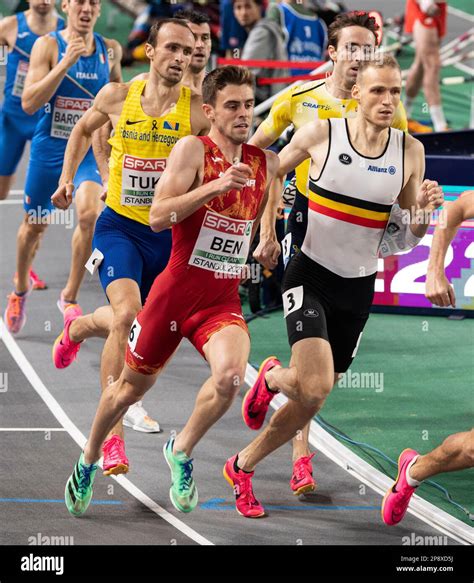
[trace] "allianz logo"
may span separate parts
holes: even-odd
[[[385,167],[381,167],[373,165],[368,165],[367,170],[367,171],[381,173],[388,173],[393,176],[396,172],[396,168],[393,166]]]

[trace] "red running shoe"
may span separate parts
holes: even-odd
[[[387,525],[396,525],[402,520],[406,513],[410,500],[416,489],[410,486],[407,481],[406,474],[406,470],[408,465],[415,457],[419,455],[415,450],[409,449],[405,449],[400,455],[398,461],[398,473],[397,478],[392,487],[388,490],[383,499],[381,512],[383,521]]]
[[[264,360],[260,367],[256,381],[253,386],[249,389],[244,398],[242,406],[242,413],[244,421],[248,427],[254,430],[260,429],[263,423],[271,401],[276,393],[268,390],[265,383],[265,373],[276,366],[281,366],[281,363],[274,355]]]
[[[117,475],[127,473],[129,469],[129,461],[125,453],[125,447],[124,440],[117,435],[112,435],[112,437],[105,441],[102,448],[103,454],[103,475],[107,476],[112,474]]]
[[[235,471],[234,464],[237,454],[228,459],[223,469],[223,473],[224,477],[233,489],[236,499],[236,509],[238,513],[245,517],[252,518],[258,518],[265,515],[265,511],[263,507],[254,496],[251,482],[254,472]]]
[[[32,289],[35,290],[43,290],[48,288],[48,287],[45,281],[40,279],[40,278],[33,269],[30,269],[29,273],[29,277],[32,285]],[[16,286],[17,278],[17,273],[15,273],[13,280],[15,286]]]
[[[311,460],[314,457],[315,453],[310,454],[312,455],[299,457],[293,464],[293,473],[290,482],[290,486],[295,496],[313,491],[316,489],[316,484],[313,476],[313,472]]]

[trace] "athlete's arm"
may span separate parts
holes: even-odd
[[[450,305],[455,308],[455,295],[454,290],[446,277],[444,267],[444,262],[449,245],[454,238],[462,222],[466,220],[474,217],[474,191],[464,191],[456,201],[447,203],[440,216],[440,220],[436,227],[430,252],[426,282],[426,295],[427,299],[437,306],[446,307]]]
[[[15,42],[16,36],[18,31],[16,15],[15,17],[14,15],[3,18],[0,22],[0,46],[6,46],[10,49],[12,49]],[[5,59],[5,54],[1,56]]]
[[[109,119],[109,121],[93,133],[92,142],[93,152],[102,181],[103,185],[103,191],[101,196],[102,200],[106,199],[107,185],[109,178],[109,160],[112,148],[108,141],[111,135],[113,127],[112,123]]]
[[[93,105],[74,126],[68,141],[65,153],[63,167],[58,188],[51,198],[52,202],[57,208],[64,209],[68,208],[72,202],[72,194],[74,189],[73,180],[79,166],[90,147],[93,133],[109,121],[111,115],[120,110],[128,91],[128,84],[109,83],[101,89],[97,95]]]
[[[54,38],[47,36],[43,36],[36,41],[33,47],[30,59],[30,64],[22,96],[22,106],[25,112],[31,115],[50,100],[63,80],[69,68],[77,62],[81,56],[86,55],[87,51],[84,40],[80,37],[70,38],[64,58],[54,64],[57,59],[57,44]]]
[[[201,185],[203,172],[204,146],[200,140],[194,136],[186,136],[178,141],[172,150],[165,169],[158,183],[150,212],[150,227],[156,232],[166,229],[184,220],[214,197],[233,189],[241,189],[252,174],[250,167],[242,163],[230,167],[220,178]]]
[[[191,130],[193,135],[207,135],[209,131],[210,127],[210,123],[208,119],[204,114],[202,107],[202,97],[194,93],[191,98],[191,109],[190,113],[191,121]]]
[[[111,64],[110,74],[109,78],[111,82],[117,82],[119,83],[123,81],[121,65],[122,53],[122,48],[119,42],[113,39],[104,39],[107,49],[110,64]]]
[[[410,230],[414,237],[421,238],[425,235],[430,223],[432,212],[441,206],[444,199],[442,190],[436,181],[426,180],[422,181],[425,171],[425,161],[423,144],[411,136],[405,136],[406,141],[405,154],[405,167],[409,173],[408,181],[402,190],[399,196],[399,204],[401,208],[409,210],[411,219],[410,226]]]
[[[279,159],[276,153],[269,150],[265,151],[267,168],[266,187],[263,199],[256,218],[254,222],[251,237],[251,243],[252,243],[256,233],[268,201],[269,191],[274,178],[278,170],[279,164]],[[263,263],[264,267],[271,269],[270,265]],[[277,259],[279,254],[279,248],[278,252]]]

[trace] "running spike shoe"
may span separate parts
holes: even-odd
[[[29,291],[20,296],[13,290],[8,296],[8,301],[6,309],[4,313],[4,320],[8,330],[13,334],[19,333],[26,323],[26,300],[30,292]]]
[[[270,356],[261,363],[257,378],[254,384],[247,392],[244,398],[242,406],[242,413],[244,421],[248,427],[254,430],[260,429],[263,423],[271,401],[276,393],[268,390],[265,381],[265,373],[276,366],[281,366],[280,361],[274,356]]]
[[[419,455],[415,450],[409,449],[405,449],[400,455],[398,461],[398,473],[397,478],[393,485],[389,489],[385,495],[382,504],[381,512],[383,521],[387,525],[396,525],[402,520],[406,513],[412,496],[415,492],[416,488],[410,486],[407,481],[406,474],[406,470],[408,465],[413,459]]]
[[[60,297],[57,302],[57,306],[60,312],[64,315],[67,308],[71,306],[76,308],[79,312],[80,311],[79,315],[82,315],[82,311],[78,303],[76,302],[72,302],[65,299],[64,294],[65,293],[61,292]]]
[[[233,489],[236,501],[236,509],[238,513],[247,518],[258,518],[265,515],[264,507],[258,502],[254,495],[251,480],[255,472],[245,472],[240,469],[236,472],[234,466],[237,455],[234,455],[226,461],[223,470],[224,477]]]
[[[83,342],[75,342],[69,338],[69,330],[72,322],[80,316],[80,306],[68,305],[64,314],[64,328],[60,335],[56,339],[53,345],[52,352],[53,361],[56,368],[61,369],[68,367],[76,358],[82,343]]]
[[[117,435],[112,435],[112,437],[105,441],[102,448],[103,456],[103,476],[116,475],[127,473],[129,470],[129,461],[125,453],[125,444],[123,439]]]
[[[314,491],[316,488],[316,483],[313,477],[313,470],[311,461],[315,454],[315,453],[310,454],[312,455],[299,457],[293,464],[293,473],[290,482],[290,486],[295,496]]]
[[[161,430],[159,423],[150,417],[142,405],[142,401],[138,401],[138,402],[129,407],[123,419],[123,425],[131,428],[136,431],[148,433],[159,433]]]
[[[169,493],[172,504],[178,511],[186,513],[191,512],[196,506],[198,502],[198,492],[193,479],[192,474],[193,467],[192,462],[193,460],[187,456],[184,452],[173,453],[174,439],[170,439],[164,446],[163,451],[165,459],[171,471],[172,484]]]
[[[65,502],[69,513],[75,516],[80,516],[88,509],[93,492],[92,486],[98,466],[95,464],[86,464],[84,460],[84,454],[82,451],[79,460],[75,466],[73,471],[67,482],[65,490]]]

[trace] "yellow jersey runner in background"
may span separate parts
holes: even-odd
[[[316,80],[298,86],[292,87],[277,98],[272,107],[267,118],[262,123],[260,127],[263,132],[272,142],[277,140],[286,129],[293,124],[296,131],[315,118],[323,119],[334,118],[351,118],[356,116],[357,110],[357,101],[353,99],[341,99],[333,97],[326,88],[326,81]],[[297,192],[306,197],[307,191],[310,160],[308,159],[296,168],[296,184]],[[401,101],[396,112],[392,127],[407,132],[407,117]]]
[[[141,105],[141,96],[148,81],[135,81],[131,85],[113,136],[109,141],[112,149],[109,165],[110,172],[106,205],[117,213],[149,226],[149,211],[153,198],[156,184],[165,168],[167,159],[173,147],[180,138],[191,134],[190,112],[191,108],[191,89],[182,85],[179,100],[170,112],[158,118],[151,117],[145,114]]]

